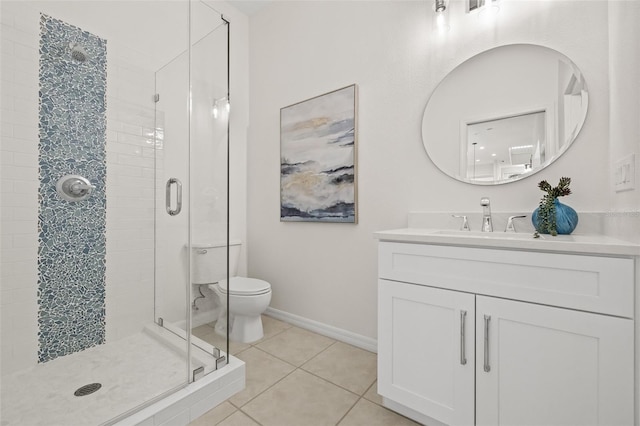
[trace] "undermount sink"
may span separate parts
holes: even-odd
[[[542,234],[538,238],[534,238],[533,233],[501,232],[485,232],[475,231],[453,230],[448,230],[436,230],[432,232],[433,235],[437,235],[461,237],[481,238],[490,239],[501,239],[522,240],[547,239]]]

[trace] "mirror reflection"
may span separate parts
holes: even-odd
[[[574,63],[560,53],[546,47],[520,44],[503,46],[481,53],[463,63],[446,76],[433,93],[426,107],[423,122],[423,143],[432,161],[445,173],[459,180],[475,184],[501,184],[521,179],[542,169],[559,157],[575,139],[586,118],[588,95],[583,76]]]
[[[538,111],[510,117],[500,117],[495,119],[474,123],[468,123],[466,133],[466,166],[462,173],[468,180],[493,182],[497,178],[501,180],[512,179],[539,168],[546,158],[546,132],[545,123],[546,111]]]

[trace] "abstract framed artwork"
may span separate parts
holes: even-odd
[[[357,223],[357,86],[355,84],[282,108],[280,113],[281,149],[280,181],[281,185],[281,221],[330,222]]]

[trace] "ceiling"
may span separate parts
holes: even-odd
[[[249,16],[256,14],[271,4],[274,0],[231,0],[227,2],[237,9]]]

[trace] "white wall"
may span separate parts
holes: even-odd
[[[451,30],[443,36],[432,31],[430,2],[409,1],[307,2],[276,2],[250,20],[251,120],[248,155],[248,189],[249,275],[269,280],[273,289],[272,307],[375,339],[377,324],[377,254],[373,231],[405,227],[409,211],[480,212],[479,199],[488,195],[495,211],[534,211],[542,194],[536,185],[543,178],[556,183],[561,176],[571,176],[573,195],[564,200],[579,211],[602,211],[609,208],[609,159],[608,8],[607,1],[503,1],[496,22],[484,22],[474,15],[464,16],[462,2],[451,3]],[[580,136],[563,157],[536,176],[503,186],[481,187],[457,182],[439,172],[426,155],[421,142],[421,121],[427,98],[440,80],[455,66],[475,54],[495,46],[513,43],[533,43],[547,46],[570,57],[584,73],[590,96],[590,109]],[[279,222],[279,108],[352,83],[359,84],[359,225]]]
[[[635,236],[640,232],[640,175],[640,85],[636,82],[640,68],[640,5],[639,1],[621,1],[615,0],[609,2],[609,26],[610,30],[609,47],[610,52],[609,65],[611,91],[610,96],[610,161],[612,165],[627,155],[635,153],[636,189],[632,191],[615,192],[611,179],[611,207],[614,212],[634,218],[636,223]],[[619,229],[620,235],[628,234],[627,230]],[[619,219],[614,221],[614,227],[619,228]]]

